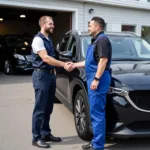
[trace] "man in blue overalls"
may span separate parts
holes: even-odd
[[[83,150],[104,150],[105,138],[105,112],[106,98],[106,94],[109,88],[111,80],[110,69],[112,51],[111,44],[109,40],[105,34],[104,33],[105,23],[103,19],[99,17],[93,17],[89,25],[89,31],[91,35],[92,36],[93,36],[92,40],[91,45],[90,44],[87,51],[86,60],[78,63],[74,63],[72,69],[81,67],[85,67],[87,79],[88,96],[89,100],[90,108],[90,114],[93,132],[93,138],[90,144],[82,146]]]
[[[32,75],[33,86],[35,91],[35,105],[32,118],[32,132],[33,136],[32,145],[42,148],[48,148],[51,146],[45,142],[51,141],[54,142],[60,142],[62,138],[58,137],[54,137],[51,133],[51,130],[49,126],[50,116],[52,112],[55,94],[56,84],[56,80],[54,70],[54,66],[63,67],[67,70],[68,64],[61,61],[56,60],[54,57],[54,50],[53,45],[51,39],[49,35],[51,33],[53,33],[54,26],[53,19],[49,16],[44,16],[40,18],[39,23],[41,30],[34,38],[32,44],[32,52],[33,66],[35,69]]]

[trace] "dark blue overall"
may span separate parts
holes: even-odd
[[[32,118],[32,128],[33,140],[43,137],[49,134],[51,131],[49,124],[50,119],[50,115],[52,112],[53,108],[54,98],[56,86],[56,79],[54,74],[51,74],[47,72],[41,71],[37,71],[35,69],[32,75],[33,86],[35,91],[35,105]],[[40,68],[44,69],[49,70],[53,69],[54,67],[47,64],[40,58],[38,54],[35,54],[32,50],[33,66],[35,68]],[[44,45],[47,51],[48,55],[53,57],[54,55],[54,49],[50,37],[49,40],[44,37],[44,35],[39,32],[35,37],[39,37],[43,39]]]
[[[109,88],[111,79],[109,70],[105,70],[102,75],[100,79],[99,84],[96,90],[91,90],[90,88],[92,81],[93,81],[97,71],[98,65],[98,64],[94,59],[94,51],[97,40],[102,36],[106,36],[103,34],[101,34],[88,48],[86,57],[85,66],[86,73],[87,79],[88,94],[89,100],[90,110],[90,114],[93,132],[93,136],[94,134],[92,141],[93,148],[96,150],[102,150],[104,149],[105,139],[105,112],[106,98],[106,94]],[[110,67],[110,64],[109,65]]]

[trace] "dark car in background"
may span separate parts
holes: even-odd
[[[137,137],[150,137],[150,44],[145,41],[133,33],[126,32],[122,33],[106,33],[110,40],[112,44],[112,62],[111,66],[112,70],[112,79],[111,86],[109,90],[107,95],[106,114],[106,131],[107,135],[120,138]],[[92,138],[92,133],[90,120],[89,113],[89,106],[87,93],[86,78],[85,72],[84,68],[75,69],[71,72],[67,72],[62,68],[57,68],[57,72],[56,79],[57,82],[56,97],[72,111],[74,115],[75,124],[78,135],[84,140],[88,140]],[[84,60],[85,58],[87,48],[91,41],[91,37],[86,33],[82,33],[75,31],[69,31],[63,38],[61,42],[57,46],[56,57],[60,60],[64,61],[68,61],[79,62]]]
[[[13,74],[17,71],[24,71],[33,70],[32,65],[31,51],[31,47],[32,37],[23,35],[2,35],[4,36],[0,36],[0,53],[1,51],[0,60],[0,67],[2,71],[3,69],[5,73],[10,75]]]

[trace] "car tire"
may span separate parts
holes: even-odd
[[[84,90],[79,90],[81,91],[78,91],[75,97],[74,106],[74,118],[76,130],[79,136],[82,140],[88,141],[92,139],[92,133],[90,131],[89,126],[89,122],[90,122],[88,118],[89,118],[88,115],[88,105],[87,107],[86,102],[87,98],[85,93]]]
[[[4,70],[5,74],[10,75],[14,74],[14,72],[11,61],[9,60],[5,60],[4,65]]]

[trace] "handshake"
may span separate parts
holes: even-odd
[[[74,70],[76,66],[75,67],[75,63],[71,62],[65,62],[64,68],[65,70],[70,72],[70,71]]]

